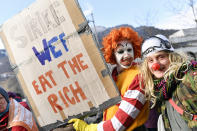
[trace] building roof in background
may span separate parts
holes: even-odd
[[[182,29],[169,36],[169,40],[173,43],[176,44],[186,44],[191,43],[189,44],[193,43],[197,43],[197,28],[190,28],[186,29]]]
[[[180,30],[176,32],[169,36],[169,38],[181,37],[185,35],[184,34],[183,30]]]
[[[182,29],[169,36],[169,38],[179,37],[188,36],[197,35],[197,28],[190,28],[186,29]]]
[[[183,47],[175,49],[176,51],[181,52],[190,52],[197,53],[197,47]]]

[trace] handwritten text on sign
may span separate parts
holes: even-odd
[[[31,105],[39,124],[43,126],[56,122],[58,120],[64,120],[69,116],[80,114],[87,111],[90,111],[92,107],[97,107],[117,95],[109,95],[108,91],[115,92],[113,85],[109,77],[103,78],[100,73],[104,68],[104,65],[97,49],[91,35],[85,33],[82,35],[77,34],[77,30],[84,21],[83,16],[81,13],[75,0],[37,0],[36,2],[3,24],[2,29],[1,37],[6,46],[11,62],[18,67],[17,74],[21,86]],[[108,87],[106,91],[105,84]]]
[[[88,99],[87,98],[85,94],[79,84],[76,80],[73,86],[73,84],[63,87],[63,89],[58,91],[58,94],[53,93],[48,96],[48,101],[50,104],[54,112],[57,113],[56,107],[60,111],[64,109],[61,105],[57,104],[57,102],[60,98],[63,102],[65,106],[65,107],[69,107],[69,104],[75,105],[77,103],[76,102],[80,103],[80,99],[78,97],[78,93],[84,101],[85,100]],[[42,65],[45,65],[45,61],[48,60],[49,62],[52,61],[50,53],[51,54],[52,52],[53,57],[56,58],[60,57],[62,54],[61,50],[54,50],[57,48],[52,44],[58,41],[58,37],[56,36],[47,42],[46,39],[42,39],[43,46],[43,50],[40,54],[37,50],[36,47],[33,46],[32,50],[33,48],[34,53]],[[70,77],[69,72],[68,74],[67,68],[71,69],[73,74],[76,75],[80,72],[87,69],[88,67],[81,58],[84,56],[81,52],[69,60],[65,60],[56,65],[58,69],[64,72],[66,78],[69,79]],[[33,86],[37,95],[40,95],[47,91],[47,88],[53,88],[53,86],[57,86],[57,84],[53,76],[53,72],[54,71],[50,70],[44,74],[39,76],[37,80],[33,80],[32,83]],[[69,50],[66,45],[66,41],[62,38],[66,35],[63,33],[59,34],[59,38],[67,53]],[[68,93],[69,94],[72,94],[73,97],[69,97]],[[72,87],[75,86],[75,88]]]

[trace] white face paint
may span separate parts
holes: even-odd
[[[134,59],[134,52],[132,44],[127,41],[120,41],[122,42],[118,43],[118,45],[115,51],[115,57],[118,64],[118,66],[120,66],[122,68],[126,69],[130,67],[131,67],[132,63]]]

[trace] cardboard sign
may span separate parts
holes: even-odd
[[[93,36],[85,18],[82,13],[76,0],[37,0],[37,1],[14,17],[3,24],[1,32],[1,37],[4,43],[10,59],[22,88],[33,110],[35,116],[38,122],[41,127],[65,120],[70,116],[74,116],[86,112],[91,112],[91,109],[105,107],[115,104],[119,94],[110,76],[107,72],[107,69],[94,40]]]

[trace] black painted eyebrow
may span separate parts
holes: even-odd
[[[129,42],[125,42],[126,44],[127,47],[129,43],[130,44]],[[123,47],[125,47],[121,44],[118,45]]]
[[[128,42],[127,41],[126,46],[128,46]]]
[[[121,44],[119,46],[125,47]]]

